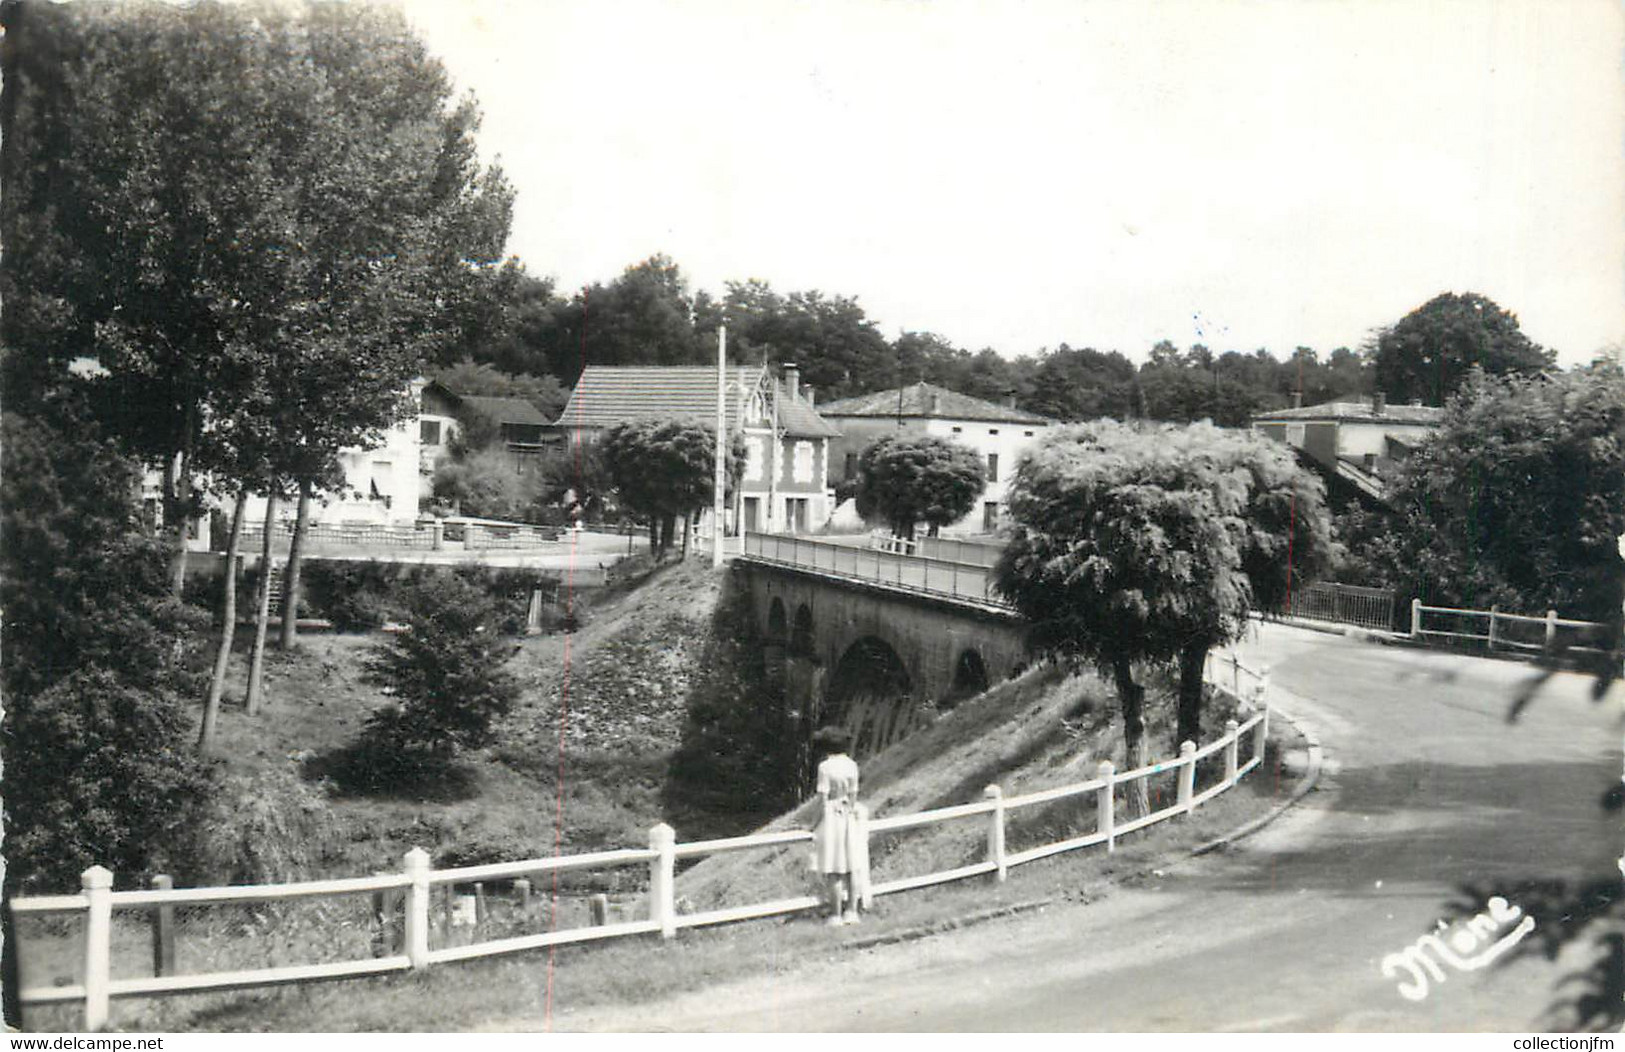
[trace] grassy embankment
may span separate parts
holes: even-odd
[[[636,590],[608,598],[576,635],[519,641],[513,668],[526,680],[525,700],[499,746],[471,759],[469,778],[455,798],[348,797],[317,781],[314,790],[329,830],[318,868],[332,875],[398,869],[400,853],[415,844],[431,849],[439,865],[552,853],[556,836],[564,852],[644,844],[648,826],[660,818],[665,767],[681,733],[683,701],[720,588],[721,577],[694,562],[660,571]],[[1172,852],[1183,851],[1265,810],[1282,790],[1279,741],[1262,770],[1191,817],[1132,834],[1110,856],[1096,848],[1021,867],[1002,886],[980,880],[883,898],[865,926],[833,932],[799,917],[684,932],[673,943],[638,938],[435,968],[426,974],[316,986],[123,1003],[114,1018],[127,1028],[255,1030],[469,1029],[494,1019],[537,1021],[573,1006],[642,1000],[754,972],[782,971],[841,946],[1045,899],[1089,897]],[[964,703],[923,731],[864,764],[864,795],[878,816],[979,799],[983,786],[997,780],[1008,794],[1091,778],[1100,758],[1123,764],[1121,734],[1105,684],[1041,668]],[[274,706],[256,721],[234,712],[223,721],[223,741],[241,778],[287,768],[307,787],[323,753],[354,736],[367,712],[388,699],[360,679],[359,658],[370,641],[325,635],[308,639],[300,657],[278,658],[271,671]],[[811,891],[804,850],[721,856],[683,873],[677,890],[688,908],[782,897]],[[946,868],[982,857],[985,823],[971,819],[875,842],[876,877]],[[1010,850],[1092,829],[1093,796],[1011,814]],[[1160,686],[1148,698],[1154,756],[1166,755],[1172,717],[1170,693]],[[599,884],[636,909],[642,874],[627,871],[625,885]],[[543,894],[525,930],[546,930],[556,913]],[[773,821],[773,829],[811,825],[806,806]],[[1172,776],[1152,784],[1153,803],[1174,793]],[[117,974],[142,974],[137,961],[115,969]],[[1228,714],[1215,710],[1208,726],[1218,728]],[[566,912],[557,924],[580,923]]]

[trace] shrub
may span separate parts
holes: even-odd
[[[80,871],[96,863],[112,869],[123,881],[172,868],[189,854],[190,818],[211,794],[213,769],[190,748],[192,721],[186,704],[171,691],[153,691],[131,686],[114,670],[94,667],[75,672],[37,695],[14,700],[6,717],[6,761],[7,859],[29,884],[55,891],[77,887]]]
[[[518,684],[503,667],[509,656],[509,645],[494,631],[489,602],[459,574],[431,585],[418,584],[406,596],[409,613],[408,628],[377,649],[368,664],[369,680],[393,690],[398,703],[375,712],[363,730],[363,740],[374,753],[398,753],[405,761],[444,764],[464,750],[489,744],[495,719],[509,712],[518,695]]]
[[[0,516],[0,597],[6,620],[3,644],[6,857],[8,884],[18,881],[55,890],[74,887],[83,868],[100,863],[124,878],[155,872],[180,850],[189,822],[210,791],[212,770],[190,749],[195,726],[185,700],[202,691],[201,621],[198,611],[169,597],[168,552],[159,540],[141,534],[129,497],[140,472],[80,422],[51,424],[9,412],[3,420]]]
[[[377,630],[388,620],[401,620],[407,615],[408,594],[417,589],[444,589],[454,577],[475,590],[473,600],[498,633],[516,634],[523,631],[532,591],[541,589],[545,599],[556,599],[559,586],[557,579],[530,569],[470,566],[405,565],[372,561],[308,560],[302,576],[303,607],[311,616],[329,619],[337,631],[358,632]]]

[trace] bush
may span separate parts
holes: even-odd
[[[213,787],[212,768],[189,747],[194,725],[185,702],[171,691],[150,691],[131,686],[114,669],[90,668],[73,673],[37,695],[13,700],[6,717],[6,857],[28,884],[53,892],[77,888],[81,870],[97,864],[111,868],[123,881],[185,866],[190,850],[190,817],[207,801]]]
[[[302,575],[303,608],[312,616],[330,620],[337,631],[358,632],[376,630],[389,620],[402,620],[408,615],[408,594],[417,589],[444,589],[455,579],[475,590],[472,600],[498,633],[514,634],[523,633],[532,590],[542,589],[545,599],[555,600],[560,586],[556,578],[527,569],[472,566],[405,565],[375,561],[307,560]]]
[[[400,570],[399,565],[377,561],[305,560],[301,570],[301,587],[305,605],[313,616],[330,620],[336,630],[344,632],[364,632],[378,629],[397,612],[398,603],[394,602]]]
[[[408,628],[377,649],[368,664],[368,679],[393,691],[398,703],[375,712],[361,735],[367,752],[375,756],[398,756],[401,766],[393,773],[411,779],[452,761],[463,750],[485,746],[492,740],[493,722],[510,710],[518,695],[518,683],[504,669],[511,647],[495,632],[489,601],[460,574],[431,585],[419,584],[406,595],[409,612]]]
[[[191,750],[195,727],[187,702],[204,688],[201,615],[169,595],[168,551],[159,540],[141,534],[130,498],[140,471],[80,421],[47,422],[8,412],[3,427],[0,514],[0,599],[6,622],[0,661],[7,713],[3,724],[7,882],[58,890],[77,886],[79,871],[95,863],[112,868],[121,880],[157,872],[183,851],[188,824],[211,790],[211,768]]]

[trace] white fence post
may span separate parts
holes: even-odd
[[[83,983],[85,993],[84,1026],[86,1031],[95,1032],[105,1029],[109,1018],[109,1006],[112,872],[97,864],[82,872],[82,891],[88,900],[85,933],[85,965]]]
[[[1238,723],[1233,719],[1226,722],[1224,755],[1225,759],[1225,784],[1232,786],[1236,783],[1238,767]]]
[[[1001,787],[995,784],[985,787],[984,796],[995,802],[991,812],[988,830],[988,860],[994,864],[996,880],[1002,882],[1007,878],[1008,868],[1006,861],[1005,836],[1005,809]]]
[[[1269,682],[1269,665],[1260,665],[1254,690],[1254,701],[1256,710],[1263,715],[1254,730],[1253,756],[1262,758],[1267,740],[1269,720],[1269,703],[1267,695]]]
[[[1557,610],[1549,609],[1546,614],[1545,624],[1544,653],[1550,655],[1555,651]]]
[[[1487,650],[1493,650],[1495,643],[1495,636],[1496,618],[1498,611],[1498,606],[1493,604],[1488,613]]]
[[[658,854],[651,862],[650,898],[651,920],[657,922],[662,938],[673,938],[676,932],[674,894],[675,830],[667,824],[659,823],[650,830],[649,847]]]
[[[1104,779],[1104,783],[1098,792],[1098,814],[1097,823],[1098,831],[1104,834],[1108,852],[1114,851],[1114,765],[1108,760],[1102,760],[1098,766],[1097,777]]]
[[[1413,598],[1411,604],[1411,621],[1410,638],[1414,640],[1419,637],[1422,608],[1422,604],[1420,598]]]
[[[1186,740],[1180,746],[1181,767],[1178,776],[1177,800],[1181,813],[1189,813],[1192,809],[1192,801],[1194,793],[1195,762],[1193,758],[1196,747],[1193,742]]]
[[[428,944],[430,883],[429,879],[430,861],[428,853],[419,847],[415,847],[404,854],[404,870],[410,881],[406,889],[405,912],[405,949],[414,970],[428,967]]]

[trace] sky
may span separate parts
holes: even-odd
[[[1143,357],[1157,340],[1229,350],[1353,347],[1441,291],[1481,292],[1518,316],[1525,332],[1572,365],[1625,342],[1625,99],[1622,83],[1625,12],[1610,0],[1282,0],[1164,0],[1160,3],[864,0],[397,0],[462,90],[473,90],[482,106],[481,152],[500,162],[518,193],[509,250],[566,294],[661,251],[676,260],[694,288],[722,294],[726,280],[763,279],[782,292],[811,289],[855,297],[886,334],[930,330],[965,348],[1023,355],[1064,342]]]

